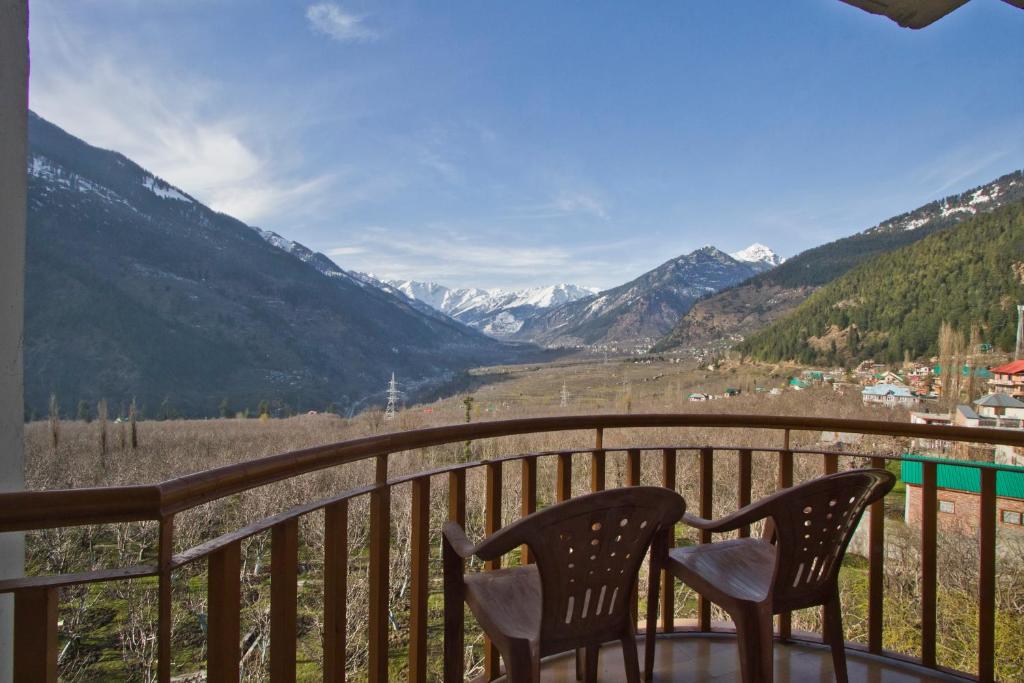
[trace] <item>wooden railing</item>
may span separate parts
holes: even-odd
[[[1002,430],[832,419],[751,415],[642,414],[553,417],[467,424],[374,436],[250,461],[145,486],[0,494],[0,532],[152,520],[159,524],[158,550],[153,564],[51,576],[36,576],[0,581],[0,593],[15,594],[15,681],[57,681],[58,600],[61,587],[144,577],[158,577],[157,678],[165,683],[171,679],[172,575],[177,569],[206,558],[208,583],[207,658],[208,681],[239,679],[241,600],[240,561],[242,541],[258,533],[271,533],[270,680],[295,681],[296,671],[298,539],[299,519],[317,510],[325,512],[323,680],[345,680],[349,503],[361,497],[369,499],[369,549],[368,678],[374,682],[388,680],[388,623],[391,539],[391,489],[411,483],[410,605],[408,639],[408,680],[418,683],[427,681],[430,508],[431,480],[448,477],[448,519],[466,524],[466,472],[485,470],[484,531],[490,534],[501,527],[504,466],[518,462],[521,468],[521,514],[536,511],[538,460],[556,459],[555,501],[572,496],[574,459],[588,460],[591,491],[605,489],[608,457],[624,457],[624,485],[639,485],[644,458],[660,458],[661,486],[678,489],[677,463],[680,453],[694,453],[698,459],[699,500],[687,502],[704,518],[713,515],[716,452],[737,452],[736,508],[750,503],[754,454],[773,454],[777,462],[777,487],[794,485],[794,456],[819,457],[822,475],[838,471],[841,458],[866,458],[865,454],[791,448],[791,432],[824,431],[1024,446],[1024,433]],[[204,503],[318,470],[368,460],[374,462],[374,480],[370,484],[304,504],[227,533],[179,553],[174,553],[174,516]],[[587,429],[594,434],[594,447],[514,455],[458,464],[389,478],[390,454],[495,437]],[[969,679],[995,679],[996,475],[1001,466],[972,465],[981,471],[978,593],[979,597],[977,675],[956,672]],[[923,523],[921,527],[921,655],[913,662],[936,670],[937,531],[936,516],[936,463],[923,462]],[[710,445],[606,446],[607,430],[687,427],[776,430],[781,437],[777,445],[731,447]],[[908,658],[883,651],[883,584],[885,557],[883,502],[873,505],[868,526],[868,574],[867,643],[847,646],[898,659]],[[674,596],[668,577],[662,579],[661,631],[676,631]],[[695,630],[712,631],[711,605],[699,600]],[[485,675],[489,680],[500,674],[497,651],[489,645],[485,649]],[[444,643],[445,666],[462,661],[462,644]],[[782,615],[777,628],[782,639],[793,637],[789,615]],[[871,453],[869,464],[880,467],[897,456]],[[710,532],[700,532],[699,543],[711,542]],[[525,548],[519,560],[531,561]]]

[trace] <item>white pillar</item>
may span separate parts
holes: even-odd
[[[22,489],[24,485],[23,449],[23,345],[25,242],[27,198],[27,165],[28,11],[28,0],[0,0],[0,492]],[[0,598],[0,681],[12,681],[12,658],[13,602],[9,595]],[[0,578],[21,575],[24,569],[24,534],[0,534]]]

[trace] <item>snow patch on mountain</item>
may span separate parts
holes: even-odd
[[[755,243],[742,250],[729,254],[738,261],[755,264],[762,264],[770,267],[774,267],[779,265],[786,260],[782,257],[778,256],[772,249],[760,243]]]
[[[866,230],[866,234],[917,230],[945,219],[944,223],[957,222],[982,212],[987,212],[999,207],[1019,196],[1024,192],[1024,183],[1017,172],[958,195],[953,195],[930,203],[913,211],[894,217]]]
[[[175,188],[153,176],[147,176],[143,182],[143,186],[159,197],[163,198],[192,203],[191,199]]]
[[[65,168],[40,154],[30,154],[27,171],[29,176],[40,180],[53,189],[63,189],[96,195],[107,201],[121,204],[137,211],[127,200],[116,192],[104,186],[87,179],[76,173]],[[47,190],[43,190],[42,194],[46,194]]]

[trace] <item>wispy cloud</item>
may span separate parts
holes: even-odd
[[[551,245],[534,241],[520,242],[508,234],[504,239],[493,239],[485,234],[470,235],[467,231],[428,225],[416,230],[369,226],[347,231],[356,236],[344,244],[322,249],[344,268],[372,272],[385,279],[413,279],[439,282],[449,286],[497,287],[516,288],[568,281],[585,286],[609,286],[634,278],[652,265],[622,256],[622,242],[610,242],[606,245]]]
[[[587,219],[599,219],[605,222],[611,218],[609,210],[605,201],[595,193],[575,190],[558,192],[551,199],[539,203],[527,204],[513,208],[505,217],[510,220],[539,220],[575,217]]]
[[[554,199],[551,205],[557,210],[567,214],[576,213],[588,214],[597,218],[606,219],[610,216],[603,202],[594,195],[583,192],[563,192]]]
[[[342,257],[365,253],[366,249],[360,246],[339,246],[330,249],[327,255],[334,257]]]
[[[364,25],[364,17],[351,14],[335,3],[321,2],[309,6],[306,11],[306,16],[313,30],[341,42],[367,42],[376,40],[379,36],[378,32]]]
[[[192,77],[184,77],[134,58],[142,47],[132,45],[100,46],[64,22],[58,11],[51,10],[34,28],[31,104],[35,112],[95,145],[116,150],[214,208],[247,221],[260,221],[311,206],[310,198],[324,191],[332,180],[331,174],[307,175],[289,168],[274,152],[274,144],[265,134],[275,126],[251,113],[237,114],[218,100],[219,84]]]

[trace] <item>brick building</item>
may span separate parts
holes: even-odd
[[[936,475],[938,527],[940,531],[974,534],[978,528],[980,504],[980,469],[962,466],[963,461],[935,458],[922,458],[922,460],[932,460],[938,463]],[[999,471],[996,476],[997,507],[997,529],[1024,531],[1024,467],[1019,467],[1014,471]],[[922,461],[902,461],[901,466],[901,478],[906,485],[905,519],[909,526],[920,527],[922,516],[922,492],[923,470]]]

